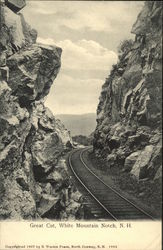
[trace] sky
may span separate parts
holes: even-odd
[[[46,100],[45,105],[51,109],[54,114],[74,114],[95,113],[98,105],[101,88],[112,67],[117,61],[117,48],[120,42],[126,39],[134,38],[134,35],[130,33],[132,26],[136,20],[137,16],[141,10],[143,5],[143,1],[41,1],[32,1],[30,0],[22,11],[27,22],[38,31],[38,36],[37,41],[41,43],[49,44],[58,46],[62,48],[61,69],[51,88],[50,92]]]

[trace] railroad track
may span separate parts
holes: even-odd
[[[70,153],[68,160],[69,165],[73,174],[83,187],[85,191],[84,200],[84,204],[89,207],[95,218],[99,219],[116,220],[116,221],[121,220],[156,220],[152,216],[124,197],[118,192],[110,186],[103,182],[88,166],[85,162],[83,158],[83,153],[89,149],[87,148],[85,149],[77,149]]]

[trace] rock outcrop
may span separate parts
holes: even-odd
[[[0,7],[1,20],[0,21],[0,219],[31,219],[45,217],[56,219],[66,219],[79,217],[81,204],[73,198],[79,195],[70,182],[62,155],[66,150],[72,146],[72,141],[69,133],[65,128],[53,115],[49,109],[44,106],[44,98],[49,92],[51,86],[59,71],[61,64],[61,48],[54,46],[48,46],[36,43],[37,32],[26,23],[22,14],[16,14],[1,2]]]
[[[137,180],[147,178],[152,179],[161,177],[161,151],[162,147],[161,136],[161,129],[162,77],[162,44],[161,40],[162,34],[162,3],[158,1],[147,1],[132,28],[132,33],[135,33],[135,41],[124,41],[119,48],[119,58],[118,63],[114,65],[109,76],[106,80],[103,86],[97,111],[97,125],[94,136],[94,150],[97,156],[102,156],[106,158],[109,167],[119,166],[125,171],[130,172]]]

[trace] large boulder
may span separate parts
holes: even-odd
[[[162,163],[162,141],[160,141],[154,148],[152,155],[152,157],[149,165],[148,166],[147,170],[148,174],[149,177],[153,179],[155,176]]]
[[[137,151],[133,153],[128,156],[125,160],[124,166],[124,170],[128,172],[131,171],[139,156],[141,151]]]
[[[9,57],[7,61],[7,65],[9,69],[9,75],[8,84],[12,90],[12,91],[19,99],[20,105],[25,107],[29,107],[30,103],[34,101],[34,100],[38,100],[42,98],[48,94],[51,86],[54,80],[58,73],[60,67],[60,63],[61,49],[57,47],[51,46],[36,45],[32,45],[29,49],[25,51],[21,51]]]
[[[42,216],[54,207],[57,203],[59,199],[60,198],[56,196],[56,198],[53,194],[53,196],[48,194],[42,194],[39,204],[38,208],[38,212],[40,216]]]
[[[131,174],[135,176],[138,179],[142,179],[148,177],[147,173],[147,169],[152,156],[153,151],[154,147],[153,145],[148,145],[150,146],[146,146],[144,150],[142,150],[142,151],[139,155],[139,156],[136,161],[131,171]]]
[[[31,150],[32,152],[33,161],[35,177],[39,179],[38,180],[43,177],[45,173],[47,173],[52,169],[53,169],[56,164],[58,160],[58,156],[62,153],[59,151],[62,151],[62,145],[57,134],[55,133],[56,132],[45,135],[44,133],[43,138],[39,139],[39,134],[34,138]]]

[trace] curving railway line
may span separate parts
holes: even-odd
[[[88,150],[88,148],[83,149],[78,149],[71,152],[68,159],[68,163],[71,170],[76,179],[79,181],[83,188],[85,193],[85,199],[84,204],[88,206],[91,210],[91,213],[93,213],[97,219],[117,220],[156,220],[152,216],[124,197],[118,192],[110,186],[103,182],[89,167],[85,162],[83,156],[84,152]]]

